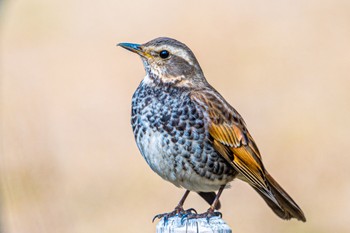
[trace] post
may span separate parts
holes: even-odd
[[[163,217],[156,227],[156,233],[232,233],[231,229],[225,222],[222,218],[218,217],[214,217],[210,218],[208,223],[207,218],[191,219],[184,219],[181,224],[181,217],[175,216],[168,219],[165,223]]]

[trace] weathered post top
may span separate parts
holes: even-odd
[[[185,219],[181,221],[182,218],[178,216],[173,216],[175,217],[171,217],[164,222],[164,218],[157,224],[156,229],[156,233],[232,233],[231,229],[225,222],[222,218],[218,217],[213,217],[209,219],[209,222],[206,218],[192,219]]]

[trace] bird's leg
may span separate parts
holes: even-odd
[[[206,215],[207,213],[207,218],[213,216],[219,216],[221,217],[222,215],[219,211],[215,212],[216,207],[219,201],[219,199],[225,187],[225,185],[222,185],[219,190],[212,204],[208,210],[207,209]]]
[[[160,219],[164,217],[165,218],[166,218],[165,220],[170,217],[172,217],[176,215],[183,215],[189,213],[196,212],[193,208],[186,210],[183,209],[183,205],[188,196],[188,194],[191,192],[188,190],[186,190],[185,194],[183,196],[176,207],[175,207],[174,211],[173,211],[169,213],[157,214],[153,219],[152,221],[153,223],[156,218]]]
[[[183,206],[186,200],[188,195],[190,192],[190,190],[186,190],[185,194],[184,194],[179,202],[180,203],[176,205],[178,206],[176,206],[174,212],[175,210],[177,214],[184,212],[186,211],[184,210]]]
[[[219,201],[219,199],[225,187],[225,185],[222,185],[218,191],[218,192],[213,202],[210,207],[206,212],[199,214],[192,214],[184,215],[182,221],[187,218],[187,219],[200,218],[207,218],[208,222],[210,218],[216,216],[222,217],[222,213],[217,211],[215,211],[217,205]]]

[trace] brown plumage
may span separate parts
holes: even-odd
[[[211,205],[207,212],[198,215],[190,213],[190,216],[198,217],[218,215],[214,210],[220,207],[219,198],[226,185],[235,178],[241,179],[249,184],[257,191],[276,214],[283,219],[295,218],[302,221],[307,221],[301,209],[273,178],[269,174],[263,165],[260,153],[243,119],[239,114],[206,80],[198,62],[190,49],[182,43],[170,38],[158,38],[142,45],[125,43],[119,45],[140,55],[145,66],[146,76],[134,94],[132,106],[132,124],[136,141],[142,155],[153,170],[164,179],[179,187],[184,187],[187,191],[173,212],[159,215],[156,217],[170,216],[192,212],[186,211],[182,207],[187,196],[190,191],[195,191]],[[220,190],[216,196],[214,191]]]
[[[277,215],[284,219],[296,218],[302,221],[307,221],[301,209],[276,181],[272,177],[266,170],[262,162],[260,153],[252,137],[248,131],[242,117],[224,100],[222,96],[215,92],[210,93],[194,92],[191,98],[209,112],[210,120],[209,132],[213,139],[214,148],[230,163],[235,170],[239,171],[238,178],[247,182],[261,195],[266,202]]]

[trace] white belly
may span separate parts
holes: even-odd
[[[198,175],[192,168],[185,158],[180,155],[174,155],[174,152],[169,149],[165,148],[162,135],[158,132],[147,132],[140,140],[138,144],[140,150],[143,156],[150,167],[155,172],[164,179],[174,184],[175,186],[184,188],[192,191],[203,192],[215,191],[219,189],[221,185],[228,183],[227,179],[217,180],[210,180]]]

